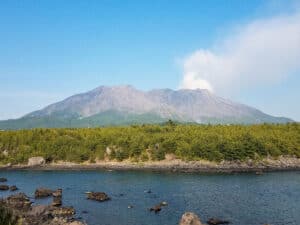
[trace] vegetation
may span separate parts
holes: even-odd
[[[14,216],[12,212],[1,204],[1,201],[0,203],[0,224],[3,225],[17,225],[18,223],[18,218]]]
[[[105,158],[120,161],[127,159],[134,161],[163,160],[167,154],[171,154],[183,160],[196,160],[203,159],[212,161],[231,160],[246,160],[250,159],[259,160],[268,156],[277,157],[281,155],[300,157],[300,123],[278,124],[246,125],[180,125],[170,121],[162,125],[136,125],[120,127],[52,129],[36,129],[12,131],[0,131],[0,161],[2,164],[9,163],[27,163],[28,158],[35,156],[41,156],[45,158],[47,162],[53,162],[61,160],[65,161],[78,162],[101,160]]]

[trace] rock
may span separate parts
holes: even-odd
[[[53,197],[62,197],[62,189],[58,189],[52,193]]]
[[[83,214],[88,214],[88,211],[84,210],[80,212]]]
[[[110,196],[109,198],[108,195],[106,193],[102,192],[87,192],[87,199],[98,201],[102,202],[105,201],[110,200]]]
[[[0,185],[0,191],[4,191],[9,190],[9,186],[7,185]]]
[[[54,207],[50,205],[36,205],[32,206],[30,201],[28,197],[23,193],[18,193],[10,196],[5,199],[0,200],[0,205],[2,205],[8,209],[10,209],[14,216],[16,216],[20,219],[18,224],[27,225],[86,225],[79,221],[74,219],[75,211],[73,207]],[[61,197],[59,189],[56,197]],[[3,224],[0,222],[1,225]]]
[[[53,201],[51,205],[57,207],[62,205],[62,197],[53,197]]]
[[[2,177],[0,178],[0,182],[7,182],[7,179]]]
[[[7,155],[9,154],[7,150],[5,150],[1,153],[5,156],[9,156]]]
[[[153,212],[157,213],[161,211],[161,206],[160,205],[156,205],[156,206],[150,208],[150,211],[155,211]]]
[[[35,194],[35,198],[43,198],[48,197],[52,195],[54,191],[50,189],[44,188],[40,188],[36,189],[34,196]]]
[[[31,206],[32,203],[27,196],[23,193],[17,193],[19,194],[12,195],[6,198],[5,200],[6,204],[10,206],[11,208],[20,210],[24,211],[25,210],[29,210]]]
[[[45,164],[45,159],[42,157],[32,157],[28,159],[28,166],[40,166]]]
[[[128,209],[130,209],[134,207],[132,205],[128,205]]]
[[[32,206],[32,207],[29,213],[28,214],[28,215],[33,217],[42,216],[40,215],[47,213],[45,212],[49,211],[49,206],[47,205],[35,205],[37,206]]]
[[[203,224],[202,224],[198,216],[195,214],[191,212],[187,212],[183,214],[181,219],[179,225],[205,225]]]
[[[73,221],[67,224],[65,225],[83,225],[85,224],[79,221]]]
[[[72,207],[55,207],[50,210],[52,215],[55,217],[70,217],[75,214],[75,209]]]
[[[163,206],[167,206],[168,204],[168,203],[164,201],[155,206],[150,208],[150,209],[148,210],[153,211],[156,213],[160,211],[161,211],[161,210]]]
[[[214,218],[211,218],[206,222],[210,225],[217,225],[224,224],[228,224],[231,222],[224,220],[222,220]]]
[[[15,191],[19,189],[14,185],[12,186],[10,186],[9,189],[11,191]]]
[[[150,190],[145,190],[144,193],[149,193],[149,194],[153,192],[149,189]]]
[[[256,171],[255,174],[258,175],[263,175],[263,171]]]
[[[112,151],[113,150],[108,147],[106,147],[106,152],[105,150],[106,155],[110,156],[112,152]]]
[[[167,206],[169,204],[165,201],[164,201],[159,204],[162,206]]]
[[[62,205],[62,189],[58,189],[52,193],[53,197],[53,199],[52,206],[56,206],[57,207]]]

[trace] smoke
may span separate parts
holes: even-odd
[[[296,13],[276,16],[271,18],[256,20],[235,29],[230,35],[226,35],[220,42],[210,49],[200,49],[192,53],[183,60],[183,70],[184,74],[179,88],[193,89],[200,88],[224,94],[229,94],[237,91],[241,89],[259,85],[269,85],[283,80],[290,74],[300,70],[300,12]]]

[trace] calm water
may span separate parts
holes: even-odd
[[[285,172],[269,173],[259,176],[252,174],[225,175],[221,174],[187,174],[143,172],[105,171],[11,171],[7,172],[1,171],[0,177],[8,177],[8,184],[16,184],[23,192],[32,197],[36,187],[63,188],[63,205],[71,205],[75,207],[78,217],[82,217],[89,225],[176,225],[184,211],[192,211],[198,214],[203,222],[212,216],[228,220],[237,225],[252,225],[268,223],[274,225],[300,225],[300,172]],[[85,199],[85,191],[104,191],[112,197],[111,201],[99,203]],[[162,201],[166,201],[170,204],[157,214],[149,212],[148,208]],[[0,192],[1,197],[6,196],[10,192]],[[34,203],[44,203],[48,200],[41,200]],[[147,193],[143,191],[151,189],[152,193]],[[128,209],[128,205],[134,205],[133,209]],[[86,214],[82,213],[83,209],[89,212]]]

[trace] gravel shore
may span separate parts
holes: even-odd
[[[259,161],[254,161],[250,160],[246,162],[233,161],[224,161],[219,163],[201,160],[202,161],[184,161],[177,159],[157,161],[138,162],[124,161],[120,162],[116,161],[98,161],[95,163],[88,163],[88,162],[79,164],[68,162],[61,162],[46,164],[38,166],[18,165],[14,165],[0,166],[0,170],[97,170],[95,169],[104,170],[140,170],[159,171],[182,172],[220,172],[224,173],[241,172],[260,172],[273,171],[296,170],[300,170],[300,159],[291,157],[280,157],[276,159],[267,158]]]

